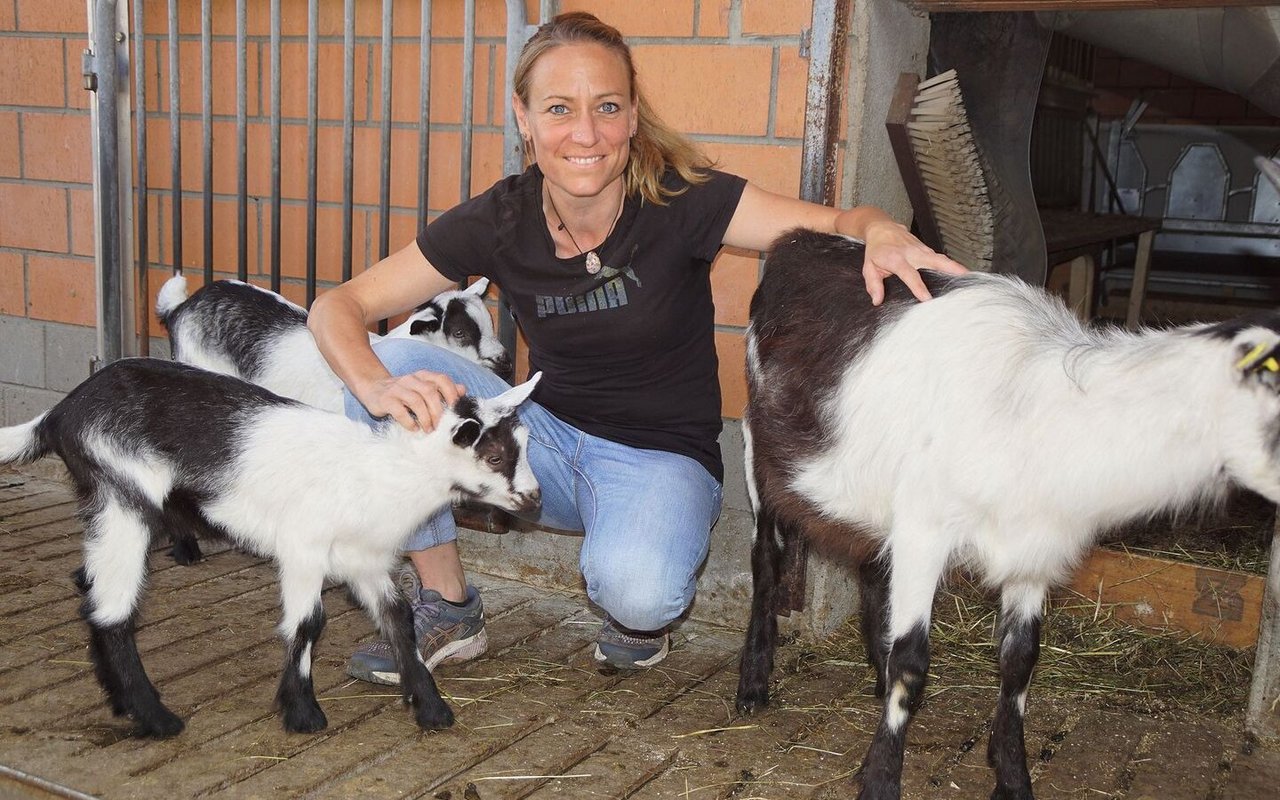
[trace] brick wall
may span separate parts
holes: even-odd
[[[88,99],[79,75],[87,27],[84,0],[0,0],[0,376],[6,421],[26,418],[86,376],[94,339],[95,297]],[[799,56],[800,31],[810,24],[811,0],[664,0],[661,10],[628,0],[562,0],[560,10],[588,9],[622,30],[632,44],[644,88],[665,119],[698,139],[723,168],[743,175],[767,189],[793,194],[798,190],[807,62]],[[306,0],[283,0],[282,250],[286,295],[302,302],[306,240]],[[354,269],[359,271],[378,259],[378,184],[381,44],[379,0],[356,0]],[[166,3],[150,0],[145,5],[148,157],[150,299],[172,270],[173,252]],[[341,267],[342,1],[321,0],[318,273],[323,286],[339,280]],[[392,121],[391,249],[403,246],[417,229],[416,191],[419,2],[398,0],[394,7]],[[213,263],[219,277],[236,271],[234,0],[212,1],[214,204]],[[270,250],[269,101],[269,3],[248,2],[248,267],[251,280],[265,284]],[[197,283],[204,263],[199,2],[180,1],[183,266]],[[501,176],[505,12],[502,0],[478,2],[472,192],[479,192]],[[742,334],[760,263],[752,253],[724,253],[713,270],[725,415],[739,417],[744,401]],[[461,1],[434,3],[432,122],[459,123]],[[459,201],[458,134],[448,130],[432,133],[430,208],[435,214]],[[527,0],[528,19],[536,20],[538,2]],[[154,319],[150,334],[164,336]]]

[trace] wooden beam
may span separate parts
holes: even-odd
[[[925,12],[986,12],[1009,11],[1088,11],[1123,10],[1146,10],[1264,6],[1275,4],[1258,0],[1219,0],[1213,3],[1206,0],[899,0],[913,9]]]

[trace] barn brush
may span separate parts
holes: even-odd
[[[912,154],[931,209],[944,252],[972,270],[990,271],[993,254],[993,210],[979,152],[967,118],[956,70],[950,70],[918,84],[906,126]]]

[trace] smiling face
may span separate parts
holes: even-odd
[[[518,96],[512,97],[521,134],[531,139],[536,161],[550,187],[575,198],[594,198],[623,175],[629,156],[629,141],[636,128],[637,114],[628,67],[621,57],[600,44],[576,43],[558,46],[543,52],[530,71],[526,101]]]

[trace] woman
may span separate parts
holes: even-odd
[[[438,349],[408,340],[385,340],[371,350],[365,331],[368,324],[407,310],[474,273],[485,274],[501,286],[529,343],[531,366],[545,375],[522,417],[530,429],[529,458],[544,492],[540,524],[585,532],[580,561],[589,597],[608,614],[598,637],[596,659],[619,668],[651,667],[668,653],[667,627],[688,608],[721,504],[722,467],[717,441],[721,425],[709,266],[722,245],[762,251],[783,231],[798,226],[852,235],[867,242],[865,282],[874,302],[881,302],[885,276],[898,275],[922,301],[928,297],[917,268],[962,272],[964,268],[927,248],[882,212],[867,206],[843,211],[773,194],[711,167],[690,141],[661,123],[637,90],[630,50],[618,32],[587,13],[568,13],[542,26],[524,48],[515,73],[513,103],[530,168],[442,215],[411,244],[316,301],[309,321],[321,350],[349,389],[348,414],[361,418],[389,416],[407,428],[434,426],[442,408],[466,391],[487,396],[507,388],[496,376]],[[414,601],[420,648],[427,666],[474,657],[486,648],[481,601],[459,562],[452,517],[446,510],[411,539],[402,583]],[[389,647],[379,642],[359,648],[348,667],[352,676],[385,684],[398,681]]]

